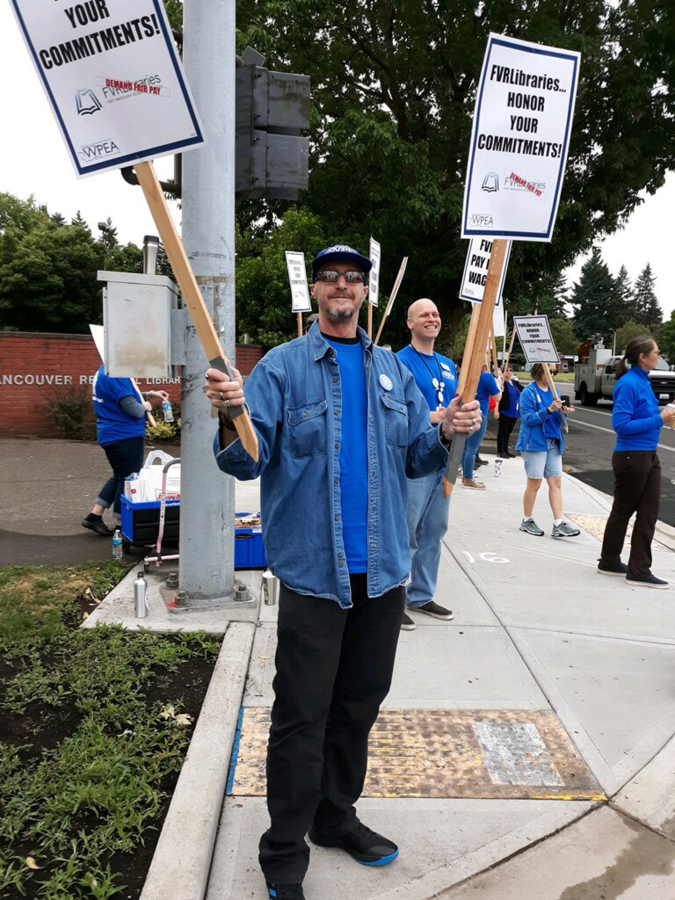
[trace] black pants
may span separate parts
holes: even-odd
[[[498,455],[506,455],[508,452],[508,444],[510,436],[516,423],[517,419],[506,415],[502,413],[499,417],[498,422],[497,447],[498,451]]]
[[[143,464],[144,448],[144,438],[139,436],[120,440],[103,446],[105,452],[113,472],[113,474],[101,489],[96,501],[105,508],[113,507],[113,512],[117,518],[121,518],[121,496],[124,489],[124,482],[126,477],[135,472],[139,472]]]
[[[309,850],[304,838],[312,822],[323,834],[333,837],[348,833],[356,824],[354,804],[362,792],[367,768],[368,736],[390,687],[405,601],[405,587],[398,587],[377,598],[367,597],[366,575],[352,575],[351,579],[353,608],[344,611],[332,600],[299,594],[282,585],[280,590],[276,670],[267,762],[267,802],[272,825],[261,837],[259,859],[266,880],[277,883],[302,883],[309,861]]]
[[[630,574],[639,576],[650,575],[652,559],[651,547],[660,505],[661,479],[661,466],[656,450],[615,452],[611,458],[614,475],[614,503],[606,526],[602,548],[601,561],[609,566],[619,563],[630,516],[637,513],[631,541],[631,549],[628,565]]]

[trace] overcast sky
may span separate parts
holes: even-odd
[[[59,212],[69,220],[79,210],[96,235],[98,222],[111,218],[121,242],[132,242],[140,246],[144,235],[157,233],[139,187],[127,185],[118,171],[77,179],[60,133],[22,38],[9,3],[0,0],[0,121],[3,125],[0,147],[0,192],[8,192],[26,200],[32,193],[38,202],[47,206],[50,213]],[[675,282],[667,270],[673,250],[665,245],[672,240],[672,211],[675,206],[675,174],[671,173],[662,189],[646,200],[630,219],[625,229],[605,239],[601,244],[602,256],[614,276],[624,264],[633,282],[648,261],[657,279],[655,289],[666,319],[675,308]],[[160,178],[170,178],[174,170],[171,158],[157,161],[156,167]],[[583,258],[567,272],[569,284],[578,279]],[[386,242],[386,234],[379,241]]]

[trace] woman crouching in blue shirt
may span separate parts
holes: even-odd
[[[601,574],[625,576],[627,584],[666,589],[669,583],[651,574],[651,545],[659,512],[661,485],[661,466],[656,450],[661,428],[675,420],[675,411],[665,408],[660,413],[658,403],[649,382],[648,373],[656,368],[660,355],[656,342],[647,334],[629,342],[624,356],[617,367],[612,424],[618,438],[612,458],[614,477],[614,502],[606,527],[598,569]],[[628,565],[623,564],[620,559],[629,519],[636,512]]]
[[[560,409],[564,415],[574,411],[574,407],[563,406],[562,401],[554,397],[548,386],[544,363],[535,363],[531,370],[532,382],[523,389],[520,400],[521,424],[516,450],[520,451],[524,460],[527,484],[523,500],[524,514],[520,530],[535,536],[543,536],[544,532],[535,522],[532,515],[536,498],[542,478],[546,478],[549,490],[549,501],[554,517],[552,532],[553,538],[577,537],[581,531],[563,520],[562,483],[562,457],[564,449],[564,439],[561,426],[562,419]]]

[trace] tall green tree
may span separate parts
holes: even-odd
[[[663,324],[660,333],[659,346],[661,351],[671,365],[675,363],[675,311],[673,311],[670,316],[669,320]]]
[[[532,310],[545,291],[544,282],[553,278],[599,237],[613,231],[639,203],[640,191],[654,192],[675,165],[675,69],[671,50],[675,42],[675,7],[671,0],[588,0],[554,0],[517,5],[496,0],[376,2],[359,0],[238,0],[239,50],[249,43],[265,53],[268,67],[310,74],[312,81],[310,189],[298,202],[324,222],[332,242],[350,234],[363,250],[371,233],[382,242],[384,266],[395,270],[403,254],[410,258],[405,281],[413,296],[429,296],[437,303],[446,324],[462,315],[456,298],[467,246],[458,237],[468,147],[477,84],[487,36],[491,32],[582,51],[580,81],[568,165],[553,241],[549,244],[514,243],[506,292],[514,310]],[[240,222],[265,233],[274,229],[289,206],[281,202],[262,204],[251,201],[239,208]]]
[[[580,342],[596,334],[601,334],[607,345],[612,336],[612,332],[623,324],[623,310],[616,289],[616,282],[602,259],[598,248],[594,248],[590,258],[583,264],[579,281],[574,285],[570,302],[574,309],[574,331]]]
[[[574,324],[570,319],[562,318],[549,318],[549,323],[553,339],[558,353],[565,355],[571,355],[575,354],[579,341],[574,331]]]
[[[616,278],[616,292],[620,302],[624,310],[625,321],[628,322],[634,319],[635,313],[635,309],[633,289],[630,280],[626,266],[622,265]]]
[[[637,323],[652,329],[657,328],[663,322],[663,314],[655,292],[655,281],[650,264],[647,263],[635,283],[633,294],[634,300],[634,318]]]

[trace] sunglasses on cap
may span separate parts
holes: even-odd
[[[316,273],[315,282],[336,283],[342,274],[347,284],[352,284],[365,283],[366,276],[360,270],[349,270],[345,272],[340,272],[328,269],[323,269]]]

